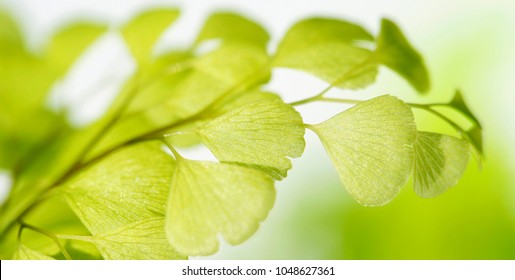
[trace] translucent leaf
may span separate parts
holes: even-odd
[[[413,115],[408,105],[396,98],[388,95],[384,95],[361,103],[320,124],[313,126],[314,130],[320,138],[342,181],[347,190],[358,203],[369,206],[376,206],[385,204],[394,198],[401,188],[406,182],[412,170],[414,155],[413,147],[416,137],[416,129]]]
[[[55,260],[55,259],[23,245],[24,244],[19,244],[17,249],[13,257],[13,259],[18,260]]]
[[[193,61],[193,67],[197,70],[209,74],[226,83],[233,85],[245,81],[246,78],[255,77],[259,82],[266,82],[269,78],[268,56],[265,50],[250,44],[238,43],[228,43],[214,51]]]
[[[269,40],[269,36],[265,29],[256,23],[240,15],[226,12],[219,12],[211,15],[205,23],[196,40],[197,44],[203,41],[214,39],[220,39],[224,41],[241,41],[250,43],[259,46],[264,47]]]
[[[173,247],[179,252],[186,255],[208,255],[216,252],[219,245],[217,237],[219,233],[232,245],[240,244],[249,238],[259,227],[259,222],[265,219],[273,205],[275,197],[274,181],[268,176],[258,170],[225,163],[201,162],[179,158],[171,188],[166,219],[166,230],[168,238]]]
[[[225,103],[221,104],[218,106],[214,106],[210,107],[208,114],[214,117],[220,116],[242,106],[265,99],[275,99],[280,98],[278,95],[270,92],[265,92],[256,88],[251,90],[240,93],[242,94],[232,96],[232,98],[227,98]]]
[[[479,127],[473,127],[473,128],[465,132],[467,133],[464,135],[468,138],[471,143],[473,147],[479,155],[479,156],[483,156],[483,148],[482,129]]]
[[[157,217],[142,220],[132,223],[109,232],[94,236],[95,243],[104,258],[110,260],[151,260],[167,260],[186,259],[188,258],[175,252],[167,240],[164,230],[165,217]]]
[[[424,63],[423,59],[419,53],[413,48],[397,25],[388,19],[383,19],[381,25],[381,30],[377,42],[377,56],[380,62],[393,70],[403,77],[418,91],[422,93],[428,91],[430,86],[429,75]]]
[[[253,102],[239,107],[205,124],[198,132],[207,146],[220,161],[231,162],[246,165],[260,169],[274,178],[279,180],[287,176],[287,171],[292,168],[289,158],[301,157],[305,144],[303,136],[305,129],[300,114],[277,97],[271,97]]]
[[[171,130],[166,138],[169,143],[176,147],[186,147],[196,145],[202,143],[202,140],[197,133],[189,133],[197,130],[212,119],[222,115],[239,107],[260,100],[267,98],[279,98],[276,94],[265,92],[256,89],[245,92],[240,95],[233,96],[233,98],[228,98],[226,103],[222,103],[217,106],[210,106],[204,115],[209,115],[210,118],[201,120],[180,126]]]
[[[467,141],[458,139],[454,137],[440,134],[424,132],[418,132],[415,144],[414,184],[415,191],[419,196],[428,198],[438,196],[457,183],[462,176],[467,166],[470,156]]]
[[[322,44],[333,41],[336,42],[349,43],[353,43],[361,41],[373,41],[373,36],[360,26],[351,23],[336,19],[314,18],[310,18],[297,23],[291,27],[284,37],[283,41],[279,44],[282,50],[278,50],[277,55],[288,49],[295,49],[296,46],[300,48],[309,46],[315,44]]]
[[[288,31],[279,45],[273,61],[274,66],[293,68],[313,74],[334,85],[343,88],[362,88],[374,82],[377,72],[377,66],[371,59],[372,52],[358,45],[363,41],[372,41],[373,37],[361,27],[350,23],[338,20],[314,18],[299,22]]]
[[[51,66],[56,70],[58,75],[63,75],[75,61],[83,51],[107,29],[105,26],[97,24],[87,23],[76,23],[65,28],[53,36],[47,47],[47,58]]]
[[[458,90],[457,90],[452,100],[449,104],[451,106],[462,113],[471,121],[477,126],[481,129],[481,125],[479,121],[470,110],[465,102],[463,97],[460,91]]]
[[[173,159],[162,150],[160,143],[143,143],[120,151],[105,159],[79,175],[64,187],[65,195],[68,202],[73,210],[92,234],[92,238],[105,259],[175,259],[184,257],[175,252],[166,239],[164,231],[164,215],[166,211],[166,203],[174,167]]]
[[[81,173],[63,187],[67,202],[92,234],[100,234],[114,230],[137,221],[164,215],[169,186],[174,167],[173,159],[162,150],[160,143],[146,143],[126,148],[110,156]]]
[[[154,46],[163,33],[179,16],[179,11],[175,9],[158,9],[145,12],[139,15],[123,27],[122,34],[128,46],[136,60],[140,63],[147,61],[151,58]]]

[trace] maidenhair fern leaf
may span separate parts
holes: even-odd
[[[476,126],[480,128],[481,128],[481,125],[479,121],[474,115],[468,107],[460,91],[458,90],[457,89],[453,98],[449,104],[449,105],[463,114]]]
[[[376,206],[385,204],[394,198],[406,182],[412,170],[414,155],[413,147],[416,137],[416,129],[412,112],[408,105],[394,97],[385,95],[361,103],[320,124],[313,126],[314,130],[320,138],[348,192],[361,204],[369,206]]]
[[[176,252],[166,241],[164,230],[164,218],[172,174],[174,169],[174,160],[162,150],[160,143],[143,143],[123,150],[110,156],[84,172],[64,186],[63,192],[70,206],[92,234],[95,242],[103,257],[107,259],[180,259],[185,258]]]
[[[373,37],[365,30],[359,26],[340,20],[313,18],[296,23],[287,33],[279,45],[273,61],[273,66],[291,68],[307,72],[315,75],[335,86],[343,88],[362,88],[374,82],[377,72],[377,65],[371,59],[372,52],[359,45],[364,41],[372,41]]]
[[[465,132],[465,136],[470,142],[472,146],[477,153],[480,158],[483,156],[483,142],[482,129],[479,127],[474,127],[469,130]]]
[[[425,66],[423,59],[419,53],[413,48],[397,25],[388,19],[383,19],[381,25],[381,30],[377,42],[377,48],[376,52],[379,61],[396,72],[403,77],[418,91],[422,93],[428,91],[430,86],[428,72]]]
[[[156,217],[154,218],[144,219],[124,226],[111,231],[94,236],[94,242],[105,259],[112,260],[146,260],[150,259],[159,260],[169,260],[186,259],[186,257],[177,253],[171,246],[166,237],[164,230],[165,217]]]
[[[249,238],[259,227],[259,222],[265,219],[274,203],[275,197],[274,181],[267,175],[254,169],[226,163],[219,163],[196,161],[179,158],[171,187],[166,218],[166,233],[171,244],[178,252],[187,255],[209,255],[215,253],[219,247],[218,237],[220,233],[227,242],[233,245],[240,244]]]
[[[457,183],[462,176],[467,166],[470,155],[467,141],[458,139],[454,137],[440,134],[424,132],[418,132],[415,147],[414,182],[414,187],[415,191],[419,196],[428,198],[438,196]]]
[[[289,158],[301,157],[305,144],[303,136],[305,129],[300,114],[277,97],[272,96],[239,107],[205,124],[198,132],[207,146],[220,161],[232,162],[257,168],[269,174],[275,179],[279,180],[286,177],[288,170],[292,168]]]
[[[127,148],[108,157],[69,182],[63,189],[67,200],[70,206],[90,231],[94,234],[106,232],[142,219],[150,218],[159,215],[164,215],[169,186],[174,167],[173,159],[160,149],[160,143],[146,143]]]
[[[264,48],[269,39],[269,34],[261,26],[247,18],[234,13],[223,12],[219,12],[211,15],[206,21],[196,40],[196,45],[204,41],[212,39],[220,39],[225,42],[245,42],[253,44]]]

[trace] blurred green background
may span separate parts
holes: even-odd
[[[174,31],[179,41],[191,38],[210,10],[229,9],[254,18],[270,30],[276,42],[290,25],[301,18],[318,15],[350,19],[362,23],[375,34],[381,17],[386,16],[397,22],[424,56],[431,73],[432,89],[428,95],[423,97],[416,96],[408,85],[383,68],[377,84],[366,90],[354,93],[333,91],[333,93],[365,97],[387,93],[397,95],[408,101],[421,102],[444,101],[450,100],[455,88],[461,88],[469,105],[484,127],[485,161],[480,172],[476,163],[472,160],[464,177],[458,185],[439,197],[425,200],[416,196],[410,185],[406,186],[398,197],[386,206],[374,208],[363,207],[354,202],[345,191],[316,137],[308,132],[306,152],[302,158],[294,160],[294,166],[287,179],[279,183],[276,205],[255,236],[242,245],[235,247],[223,245],[219,253],[209,258],[222,259],[515,259],[515,140],[515,2],[498,0],[420,1],[341,1],[319,0],[315,5],[310,1],[206,1],[141,1],[133,0],[121,2],[91,1],[29,1],[4,0],[0,4],[17,15],[22,21],[25,32],[35,45],[53,29],[73,18],[86,15],[98,15],[116,22],[139,10],[158,4],[182,7],[184,21]],[[318,91],[321,81],[278,70],[269,88],[284,94],[286,99],[299,99],[301,94],[309,95]],[[451,132],[449,128],[427,115],[416,113],[419,129]],[[300,108],[305,115],[319,115],[322,107]]]

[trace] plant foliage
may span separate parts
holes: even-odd
[[[369,206],[383,205],[394,198],[413,173],[414,190],[420,197],[435,197],[456,184],[467,166],[470,147],[482,158],[481,126],[458,90],[450,103],[424,104],[407,103],[388,94],[368,100],[354,100],[326,97],[330,88],[360,89],[373,84],[382,64],[399,74],[420,94],[429,91],[429,76],[422,57],[394,22],[383,18],[379,34],[375,36],[359,25],[338,19],[318,18],[305,19],[293,25],[280,42],[275,53],[268,52],[269,35],[258,23],[238,14],[222,12],[210,15],[191,47],[155,55],[154,48],[162,35],[179,17],[179,10],[162,8],[140,13],[118,30],[138,68],[128,80],[103,116],[86,126],[78,128],[69,123],[67,110],[54,111],[46,105],[53,86],[61,80],[84,51],[105,34],[109,27],[99,23],[79,22],[65,27],[51,37],[41,53],[36,54],[28,50],[17,24],[7,13],[0,12],[0,168],[8,170],[13,178],[12,190],[0,209],[0,258],[32,259],[184,259],[189,256],[214,254],[219,248],[219,235],[230,244],[240,244],[249,238],[267,216],[275,201],[275,181],[284,179],[292,166],[291,159],[301,157],[305,147],[304,135],[306,128],[314,131],[320,139],[348,192],[358,203]],[[262,91],[277,66],[312,74],[327,82],[329,87],[312,97],[287,104],[278,94]],[[356,105],[319,124],[306,124],[294,107],[314,102],[342,102]],[[412,109],[425,110],[444,120],[457,131],[457,137],[430,132],[417,131]],[[178,147],[204,145],[218,158],[217,162],[193,160],[183,157]],[[470,125],[464,128],[439,111],[438,107],[452,108],[470,120]],[[208,52],[198,51],[206,42],[217,41],[216,47]]]

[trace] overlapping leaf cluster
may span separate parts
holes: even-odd
[[[229,244],[241,244],[254,233],[273,207],[275,196],[274,181],[283,179],[292,167],[291,159],[303,155],[305,128],[311,129],[319,136],[348,192],[362,205],[382,205],[392,200],[413,173],[415,191],[422,197],[436,196],[455,184],[462,175],[469,159],[469,143],[481,154],[480,125],[459,94],[448,104],[408,104],[392,96],[386,95],[362,102],[320,124],[306,125],[293,106],[318,101],[330,101],[323,95],[332,87],[354,89],[363,88],[373,83],[382,64],[404,77],[419,93],[429,90],[428,74],[421,57],[393,22],[383,19],[380,33],[375,37],[358,25],[335,19],[313,18],[296,23],[285,35],[274,54],[270,54],[267,48],[269,36],[261,26],[237,14],[217,13],[210,16],[190,48],[156,55],[153,50],[161,35],[180,15],[174,8],[146,11],[118,29],[137,65],[137,71],[130,77],[105,115],[85,128],[74,128],[67,124],[65,112],[54,112],[45,106],[51,87],[61,79],[79,55],[107,29],[103,25],[84,23],[76,24],[54,35],[42,55],[34,55],[26,49],[16,24],[6,15],[0,14],[0,127],[0,167],[11,170],[15,183],[7,202],[1,207],[2,256],[23,259],[79,258],[118,259],[183,259],[188,256],[213,254],[218,250],[220,234]],[[262,86],[269,82],[274,67],[285,67],[310,73],[328,82],[330,87],[314,97],[287,105],[277,94],[262,91]],[[427,110],[449,122],[460,134],[461,138],[417,130],[410,106]],[[205,145],[219,161],[215,162],[188,159],[182,156],[179,147]],[[454,108],[470,119],[473,129],[465,130],[437,110],[438,105]],[[217,46],[208,52],[201,51],[207,42]]]

